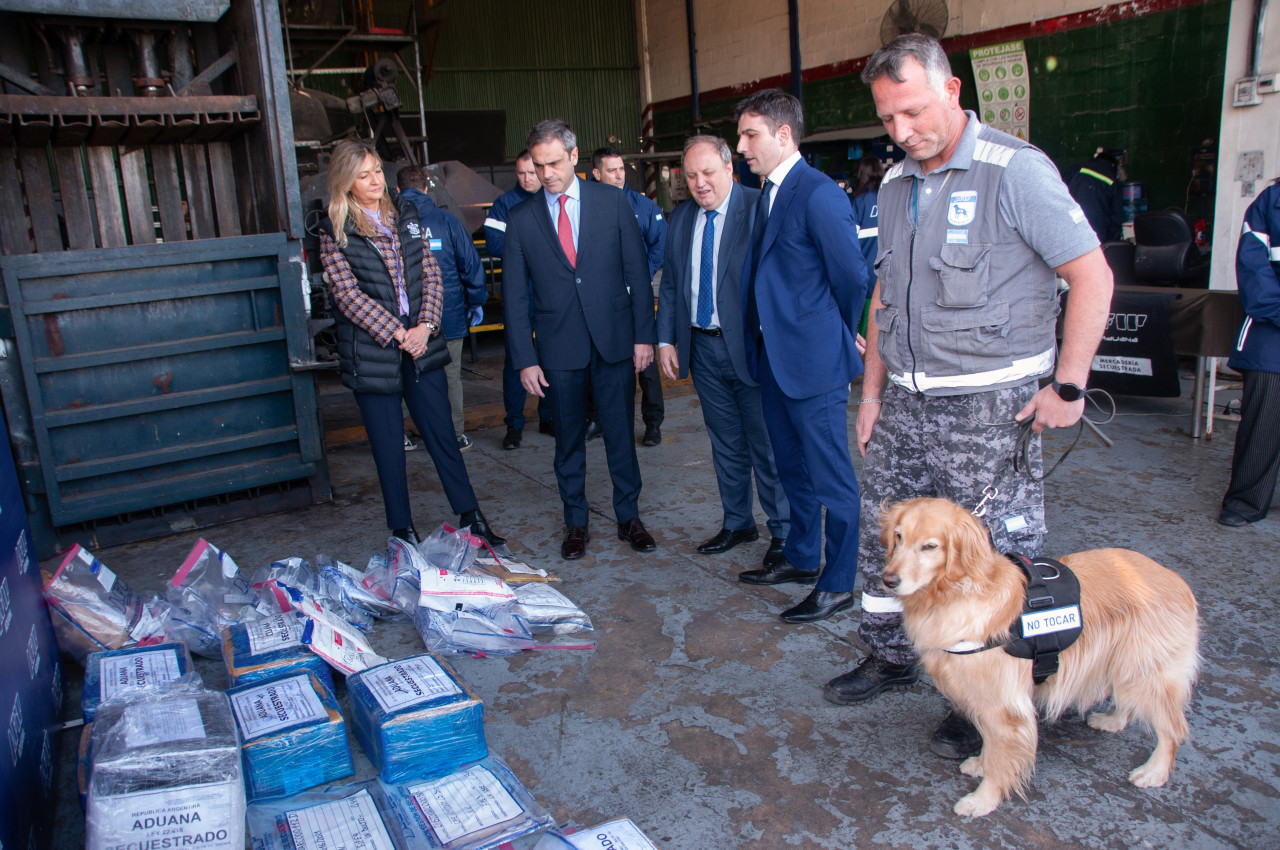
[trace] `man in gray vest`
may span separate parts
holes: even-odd
[[[901,626],[901,603],[880,583],[885,561],[878,519],[880,502],[942,495],[971,509],[983,505],[983,517],[997,549],[1038,556],[1045,532],[1043,488],[1011,463],[1022,422],[1034,416],[1033,432],[1075,425],[1084,411],[1083,389],[1108,316],[1113,281],[1095,234],[1047,156],[1024,141],[988,127],[958,105],[961,81],[953,75],[945,52],[935,40],[915,34],[898,37],[874,53],[863,72],[884,127],[909,157],[887,172],[879,192],[879,243],[861,401],[856,422],[857,443],[864,460],[859,558],[865,571],[859,636],[872,651],[854,670],[828,682],[823,695],[837,704],[853,704],[917,680],[916,656]],[[965,758],[981,751],[981,736],[967,720],[952,712],[935,733],[930,748],[943,757]],[[1056,275],[1071,287],[1060,354],[1056,350],[1055,327],[1058,311]],[[1040,439],[1035,435],[1029,449],[1031,473],[1041,476]]]

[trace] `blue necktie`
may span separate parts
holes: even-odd
[[[701,246],[699,292],[697,314],[697,325],[704,329],[708,329],[712,321],[714,310],[714,283],[713,274],[715,258],[714,253],[714,217],[718,214],[714,209],[705,212],[705,223]]]

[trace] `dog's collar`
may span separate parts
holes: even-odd
[[[1026,594],[1022,612],[1009,631],[1009,636],[1000,640],[976,641],[961,641],[946,649],[948,653],[960,655],[973,654],[996,648],[1003,648],[1012,656],[1033,660],[1033,679],[1037,685],[1058,671],[1059,654],[1075,642],[1082,630],[1079,581],[1073,572],[1059,561],[1044,558],[1033,560],[1015,552],[1006,555],[1027,577]]]

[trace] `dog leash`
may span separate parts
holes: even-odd
[[[1022,472],[1033,481],[1039,482],[1050,476],[1062,463],[1077,445],[1087,427],[1105,448],[1113,448],[1114,442],[1098,426],[1108,424],[1114,420],[1116,413],[1116,402],[1105,390],[1092,389],[1086,391],[1084,395],[1085,401],[1101,412],[1105,410],[1099,398],[1104,399],[1110,410],[1105,419],[1096,421],[1083,414],[1078,423],[1076,435],[1072,442],[1047,471],[1038,476],[1032,472],[1029,454],[1032,438],[1034,434],[1032,427],[1035,418],[1034,414],[1020,424],[1021,428],[1013,456],[1013,464],[1015,472]],[[980,506],[988,500],[985,496]]]

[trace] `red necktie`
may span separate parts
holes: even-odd
[[[559,197],[560,206],[557,229],[560,244],[571,266],[576,268],[576,251],[574,245],[572,226],[566,208],[568,197],[566,193]]]

